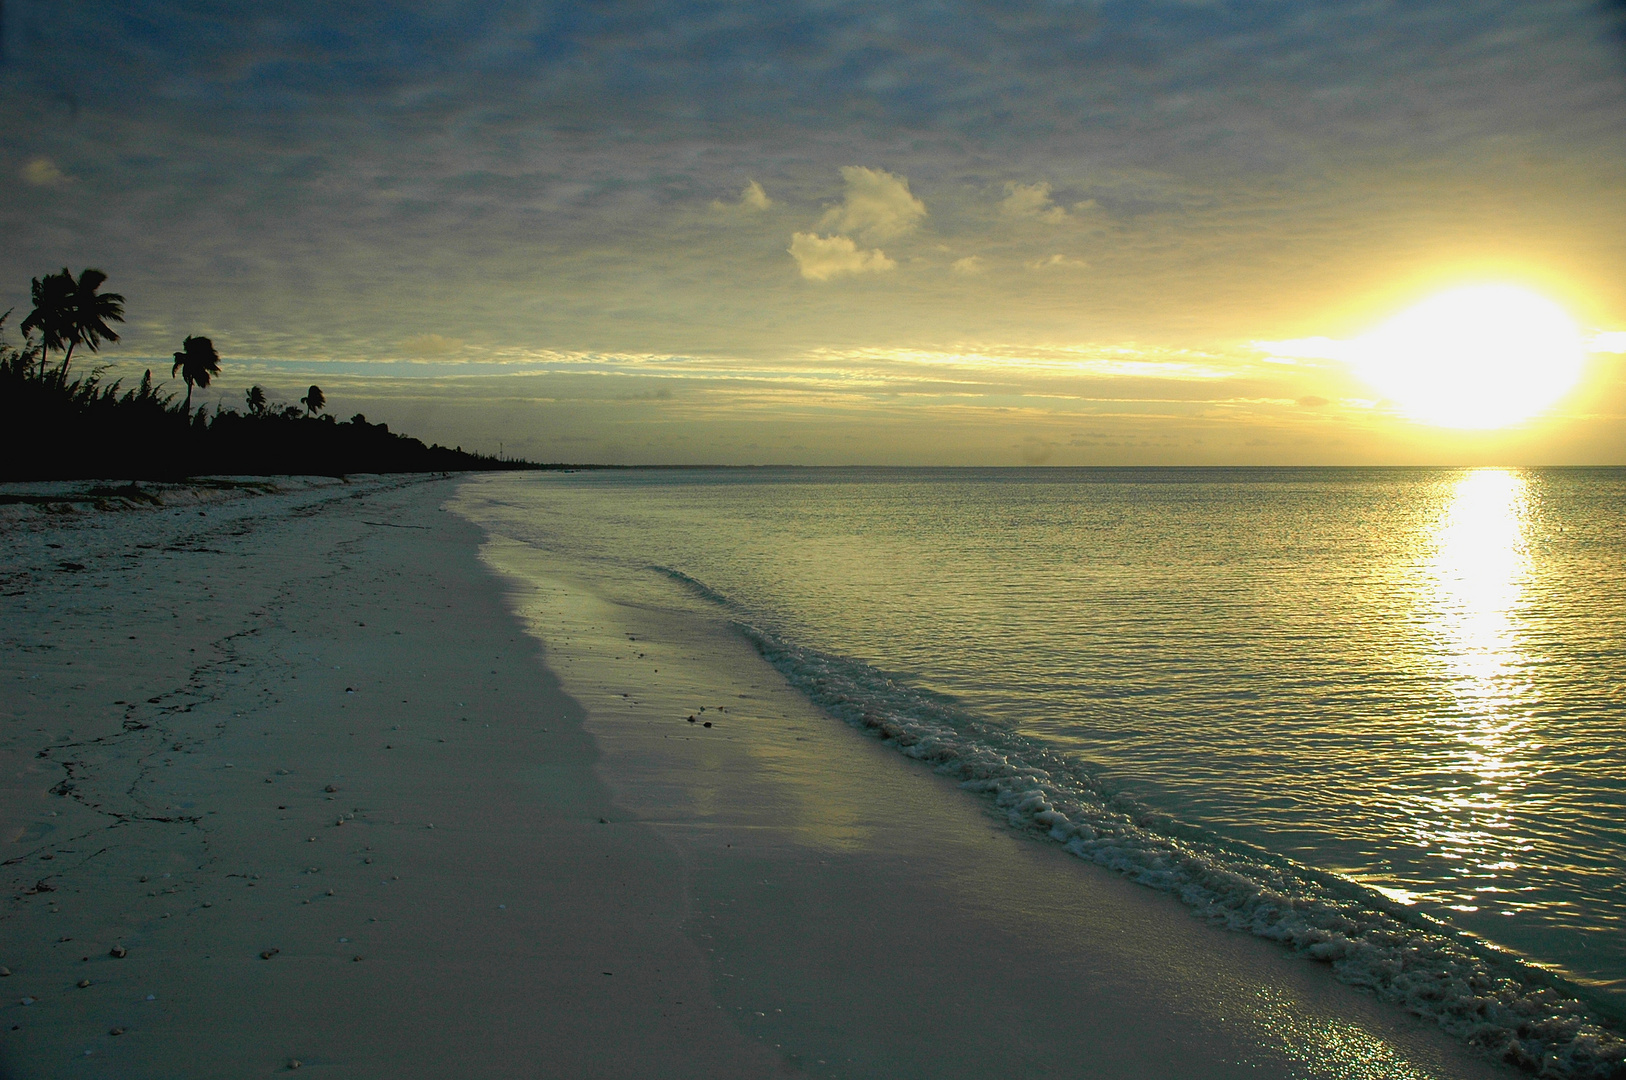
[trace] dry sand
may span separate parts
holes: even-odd
[[[971,797],[805,705],[741,641],[703,634],[674,613],[628,608],[549,572],[443,507],[459,480],[316,482],[269,493],[169,491],[166,505],[5,506],[0,584],[0,966],[0,1077],[245,1077],[299,1070],[337,1077],[1122,1076],[1486,1076],[1499,1074],[1435,1032],[1351,991],[1267,944],[1210,930],[1173,904],[1004,829]],[[737,677],[728,723],[697,731],[679,713],[719,670]]]

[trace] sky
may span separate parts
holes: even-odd
[[[127,300],[122,340],[97,356],[113,376],[166,375],[185,335],[209,335],[224,360],[221,377],[198,400],[238,407],[250,382],[293,402],[315,381],[341,418],[360,412],[431,441],[549,461],[679,464],[1626,464],[1626,4],[1587,0],[1092,0],[864,2],[326,3],[233,4],[4,0],[0,81],[0,306],[13,344],[33,276],[94,265]],[[1440,289],[1481,282],[1515,283],[1553,300],[1574,320],[1588,347],[1580,384],[1545,414],[1501,429],[1462,432],[1412,420],[1326,342],[1350,341]]]

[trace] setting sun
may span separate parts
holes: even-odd
[[[1354,343],[1354,366],[1358,374],[1413,419],[1444,427],[1486,430],[1510,425],[1541,414],[1571,390],[1580,378],[1584,361],[1583,339],[1573,320],[1557,304],[1525,288],[1508,285],[1476,285],[1440,293],[1400,313]]]

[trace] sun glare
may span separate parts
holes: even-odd
[[[1437,426],[1467,429],[1491,429],[1515,424],[1546,411],[1575,386],[1581,375],[1586,352],[1577,326],[1560,306],[1525,288],[1506,285],[1476,285],[1440,293],[1399,314],[1354,342],[1355,371],[1410,418]]]

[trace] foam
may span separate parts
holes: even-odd
[[[1330,966],[1337,978],[1429,1019],[1501,1060],[1541,1075],[1589,1080],[1626,1077],[1626,1042],[1579,999],[1575,988],[1552,975],[1348,879],[1195,828],[1105,788],[1087,769],[1030,738],[972,715],[949,698],[902,684],[869,665],[804,648],[746,622],[735,627],[799,690],[818,706],[992,800],[1013,827],[1043,833],[1079,857],[1176,896],[1213,923],[1277,941]],[[715,604],[732,607],[724,597],[685,574],[656,567]]]

